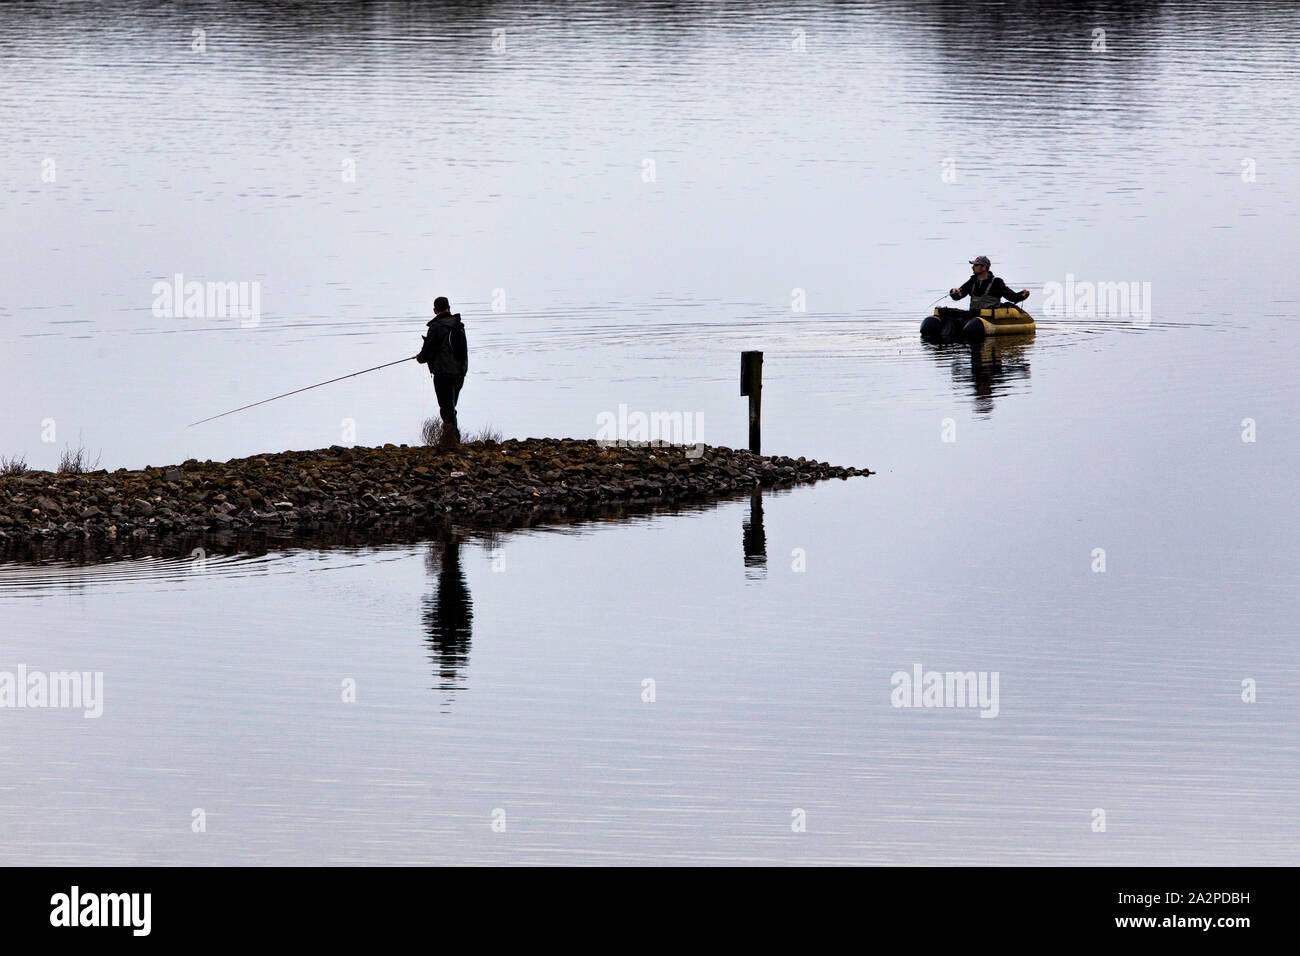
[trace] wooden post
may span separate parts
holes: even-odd
[[[749,451],[760,455],[761,439],[761,398],[763,353],[759,351],[743,351],[741,358],[741,396],[749,396]]]

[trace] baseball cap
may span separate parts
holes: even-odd
[[[981,264],[987,266],[991,266],[991,261],[986,255],[980,255],[968,262],[971,264]]]

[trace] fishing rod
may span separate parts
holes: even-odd
[[[345,375],[288,392],[260,401],[256,402],[192,423],[187,428],[223,417],[282,398],[349,378],[357,376],[415,359],[417,355],[406,358]]]

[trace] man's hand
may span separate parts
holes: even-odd
[[[1022,300],[1027,299],[1030,295],[1030,290],[1021,290],[1020,295]]]
[[[958,296],[960,290],[956,288],[951,288],[949,294],[954,298]]]

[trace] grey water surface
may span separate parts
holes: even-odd
[[[517,436],[595,437],[599,415],[628,409],[698,414],[708,444],[744,444],[737,352],[764,350],[764,451],[868,467],[877,475],[645,516],[370,546],[276,546],[195,557],[0,564],[0,672],[102,672],[102,715],[71,708],[0,708],[0,860],[11,864],[446,863],[1296,864],[1300,832],[1300,637],[1295,226],[1300,207],[1300,9],[1291,3],[516,3],[429,4],[22,4],[0,14],[0,254],[5,264],[0,451],[47,470],[79,443],[110,470],[341,444],[413,443],[436,406],[425,370],[404,364],[195,427],[187,423],[277,393],[416,353],[433,296],[445,293],[465,318],[472,353],[461,422]],[[918,322],[980,252],[1028,299],[1037,335],[977,348],[921,343]],[[897,707],[896,673],[996,672],[996,716],[989,707]],[[155,284],[183,281],[258,283],[257,315],[159,315]],[[1052,286],[1125,282],[1150,292],[1130,315],[1048,314]]]

